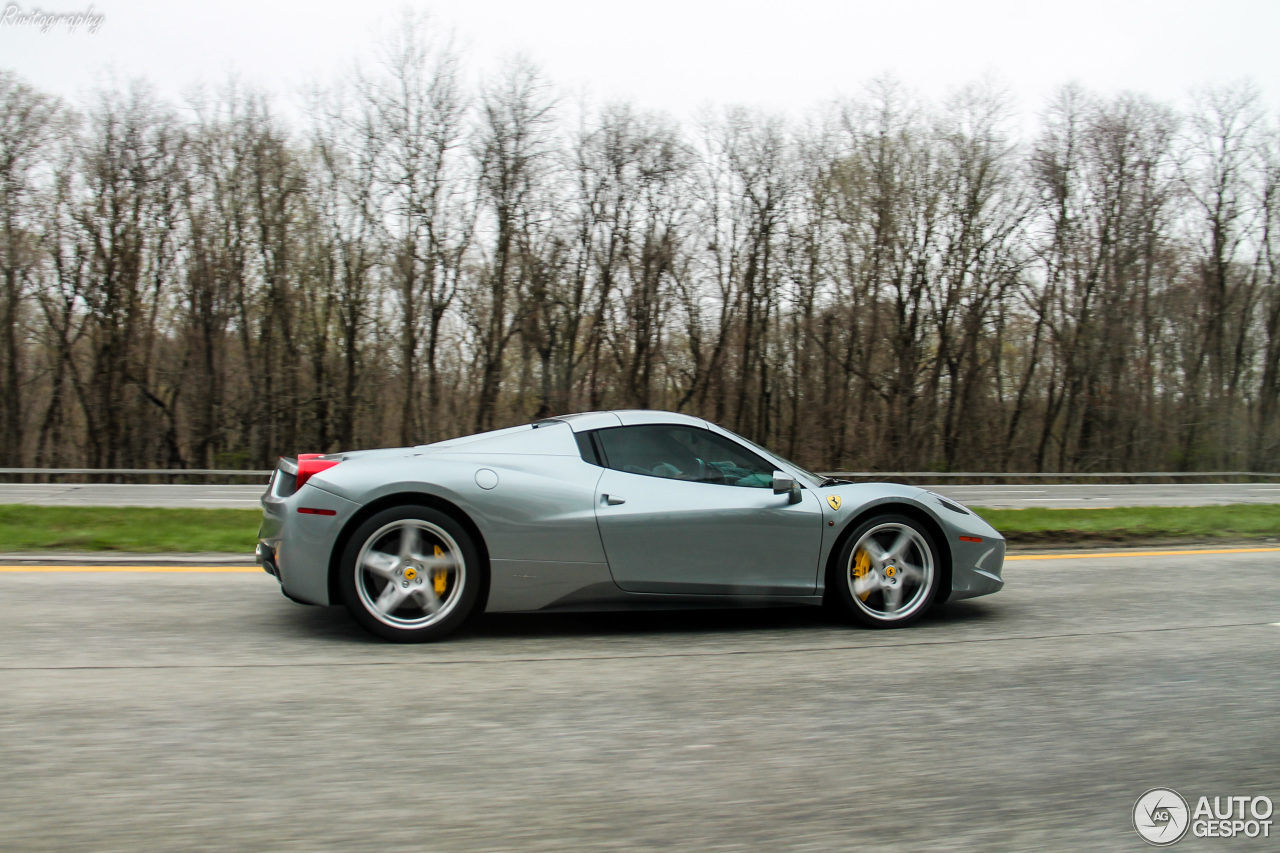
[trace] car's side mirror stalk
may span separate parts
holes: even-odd
[[[801,488],[793,477],[779,470],[775,470],[773,474],[772,487],[773,493],[778,495],[789,494],[789,504],[799,503],[802,499]]]

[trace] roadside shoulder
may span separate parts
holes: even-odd
[[[111,551],[103,552],[42,551],[25,553],[0,553],[0,566],[31,565],[173,566],[229,565],[256,565],[256,558],[252,552],[146,553]]]

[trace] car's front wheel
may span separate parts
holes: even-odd
[[[460,523],[446,514],[427,507],[412,505],[389,508],[373,515],[357,528],[346,546],[341,559],[339,584],[344,604],[360,624],[378,636],[396,642],[421,642],[437,639],[457,629],[475,606],[481,581],[481,567],[477,547]]]
[[[855,621],[868,627],[884,628],[904,626],[916,620],[936,597],[941,576],[937,546],[928,530],[913,518],[895,514],[886,514],[867,519],[846,539],[828,580],[828,592]]]

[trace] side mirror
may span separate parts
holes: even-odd
[[[800,487],[793,477],[779,470],[773,472],[772,488],[774,494],[778,495],[785,494],[789,494],[789,504],[799,503],[802,499]]]

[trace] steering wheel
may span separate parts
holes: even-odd
[[[699,467],[699,481],[708,483],[719,484],[729,484],[723,472],[699,458],[697,460]]]

